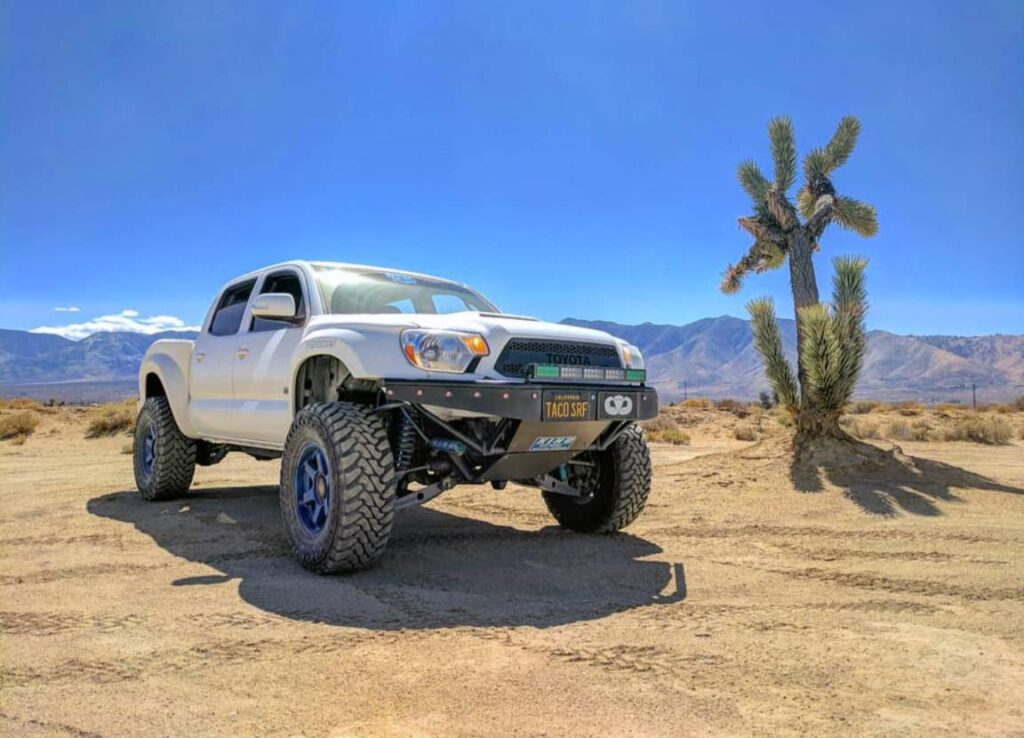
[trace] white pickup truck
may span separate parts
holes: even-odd
[[[285,528],[300,564],[320,573],[354,570],[373,562],[385,549],[396,509],[425,502],[458,484],[488,484],[499,491],[510,481],[540,489],[549,510],[562,527],[582,532],[615,532],[634,521],[647,501],[651,472],[648,450],[636,421],[656,416],[659,399],[647,382],[639,349],[603,332],[504,314],[478,293],[461,284],[410,272],[334,263],[296,261],[271,266],[230,281],[214,301],[196,340],[157,340],[146,353],[139,372],[140,408],[133,453],[136,484],[145,500],[169,499],[187,492],[197,465],[212,465],[234,450],[262,459],[281,458],[280,505]]]

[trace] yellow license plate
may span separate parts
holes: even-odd
[[[593,407],[589,393],[555,390],[548,390],[543,393],[543,408],[542,419],[546,421],[583,421],[590,420],[593,416]]]

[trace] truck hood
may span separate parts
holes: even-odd
[[[316,317],[312,322],[316,329],[336,328],[375,329],[398,331],[411,328],[439,329],[481,334],[487,338],[493,349],[500,349],[507,337],[537,338],[615,344],[621,343],[618,339],[603,331],[538,320],[531,317],[467,311],[447,314],[413,314],[331,315]]]

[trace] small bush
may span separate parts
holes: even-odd
[[[865,420],[853,420],[848,425],[850,433],[857,438],[865,440],[879,439],[881,436],[878,423]]]
[[[873,401],[857,401],[852,403],[851,403],[848,410],[852,414],[866,414],[870,413],[879,407],[880,403]]]
[[[1017,412],[1024,412],[1024,394],[1016,398],[1013,404]]]
[[[43,406],[38,402],[29,398],[14,398],[4,402],[5,407],[12,410],[38,410]]]
[[[121,403],[105,405],[98,408],[97,414],[90,422],[87,428],[86,437],[91,438],[115,435],[122,432],[130,432],[134,429],[136,418],[135,401],[126,401]]]
[[[1012,428],[1008,422],[1001,418],[993,417],[970,416],[960,420],[944,433],[944,440],[953,441],[966,441],[990,445],[1008,445],[1012,436]]]
[[[647,432],[646,434],[648,439],[655,442],[669,443],[675,445],[689,445],[691,441],[689,434],[678,428],[664,430]]]
[[[751,442],[758,440],[758,434],[755,428],[748,426],[739,426],[734,431],[734,438],[737,440]]]
[[[686,445],[690,443],[690,436],[678,427],[678,423],[668,415],[663,414],[642,423],[646,438],[651,441],[669,443],[676,445]]]
[[[27,411],[16,413],[0,417],[0,439],[14,439],[22,441],[34,432],[40,423],[40,419],[33,412]]]
[[[775,416],[777,421],[784,427],[789,428],[794,426],[795,424],[794,418],[792,416],[789,412],[780,412]]]
[[[924,405],[918,402],[912,401],[906,401],[898,404],[895,408],[900,415],[907,416],[909,417],[918,415],[926,409]]]
[[[709,399],[703,398],[693,398],[685,400],[680,403],[680,406],[687,409],[709,409],[713,407],[712,403]]]
[[[931,429],[929,425],[922,420],[916,421],[912,424],[902,420],[893,420],[886,427],[885,434],[888,438],[905,441],[928,441],[930,438]]]
[[[746,410],[746,405],[734,399],[728,398],[724,398],[717,401],[715,404],[718,409],[733,412],[739,410]]]

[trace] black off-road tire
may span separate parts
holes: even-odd
[[[315,403],[300,411],[294,419],[285,445],[281,468],[280,505],[283,522],[295,556],[302,566],[321,574],[353,571],[368,566],[381,556],[390,537],[394,513],[395,485],[394,463],[386,426],[382,418],[363,405],[344,402]],[[309,525],[311,513],[300,504],[303,460],[312,448],[320,449],[328,468],[323,471],[323,485],[327,486],[329,506],[320,514],[323,520],[321,526]]]
[[[133,445],[133,460],[136,485],[143,499],[150,501],[168,500],[184,495],[189,489],[193,479],[196,463],[196,443],[182,433],[175,421],[166,397],[151,397],[145,401],[137,419]]]
[[[599,474],[589,499],[583,500],[569,496],[545,492],[543,496],[549,511],[563,528],[583,533],[615,533],[632,523],[644,509],[649,495],[651,482],[651,462],[648,448],[640,426],[633,425],[622,433],[607,450],[590,453],[586,460],[598,465]]]

